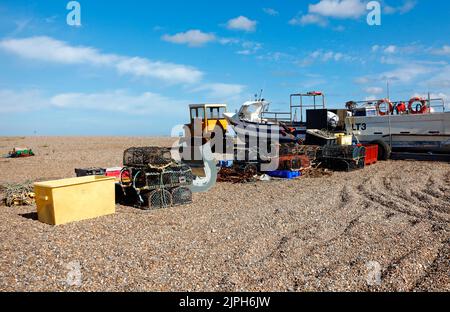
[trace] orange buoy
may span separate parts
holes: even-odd
[[[406,105],[405,102],[401,102],[396,105],[396,110],[398,114],[400,114],[405,113],[407,108],[406,109]]]
[[[381,99],[383,100],[379,100],[376,106],[377,110],[379,115],[384,116],[389,114],[393,112],[393,106],[392,102],[391,102],[387,99]],[[382,110],[382,105],[385,104],[387,105],[387,109],[386,110]]]
[[[418,97],[414,97],[409,101],[408,110],[413,114],[423,114],[427,112],[428,110],[427,102],[425,99]],[[417,104],[414,108],[413,106],[416,102]]]

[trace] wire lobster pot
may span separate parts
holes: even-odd
[[[124,151],[123,160],[124,166],[131,167],[144,167],[149,166],[162,167],[167,166],[172,163],[172,159],[170,149],[168,148],[155,147],[136,147],[130,148]]]
[[[125,194],[136,194],[137,206],[147,210],[150,210],[169,207],[175,205],[182,205],[192,202],[192,193],[189,188],[195,178],[190,167],[185,164],[179,163],[175,161],[171,158],[170,149],[157,147],[144,147],[140,148],[133,148],[127,149],[124,153],[123,160],[125,167],[122,169],[120,183]],[[123,172],[127,172],[127,174],[130,178],[128,182],[122,179]]]
[[[182,164],[182,165],[171,167],[167,169],[162,172],[162,181],[165,187],[187,186],[193,184],[194,176],[190,167]]]
[[[365,167],[366,148],[362,146],[348,146],[333,145],[322,147],[320,153],[320,160],[324,162],[325,165],[331,169],[336,170],[353,171],[351,170],[361,169]]]
[[[191,204],[192,202],[192,192],[189,188],[185,187],[177,187],[171,190],[172,199],[172,202],[173,206],[177,206]]]
[[[165,208],[171,207],[173,204],[173,200],[171,192],[165,189],[160,189],[152,191],[148,195],[148,210],[160,209]]]
[[[366,154],[366,148],[362,146],[347,146],[335,145],[326,146],[322,147],[321,152],[321,158],[338,158],[352,160],[358,160],[362,158],[365,158]]]
[[[160,188],[170,188],[182,186],[187,186],[191,185],[194,179],[194,176],[191,168],[183,164],[179,165],[175,165],[163,170],[145,169],[140,169],[141,172],[144,172],[145,176],[145,182],[141,179],[136,179],[137,183],[141,188],[144,187],[150,190]]]
[[[284,143],[280,145],[279,150],[279,156],[301,155],[305,155],[306,156],[312,161],[316,159],[320,153],[320,146],[308,145],[302,145],[291,143]]]
[[[278,170],[283,170],[287,171],[294,170],[299,170],[308,168],[311,166],[311,162],[309,158],[305,155],[292,155],[288,156],[283,156],[279,157],[279,165]]]

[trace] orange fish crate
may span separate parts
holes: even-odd
[[[364,146],[366,149],[366,155],[365,164],[366,166],[371,165],[372,165],[378,162],[378,145],[364,145]]]

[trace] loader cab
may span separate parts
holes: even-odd
[[[228,125],[224,115],[227,111],[227,104],[194,104],[189,106],[190,110],[190,124],[191,128],[194,125],[194,121],[200,119],[202,122],[202,129],[205,134],[210,133],[214,131],[215,127],[220,127],[225,132],[227,131]]]

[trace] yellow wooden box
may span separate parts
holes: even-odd
[[[52,225],[59,225],[98,217],[115,213],[115,177],[93,176],[87,177],[83,177],[35,183],[34,186],[38,217],[39,221]]]
[[[353,143],[353,136],[351,135],[340,134],[336,134],[337,142],[338,145],[352,145]]]

